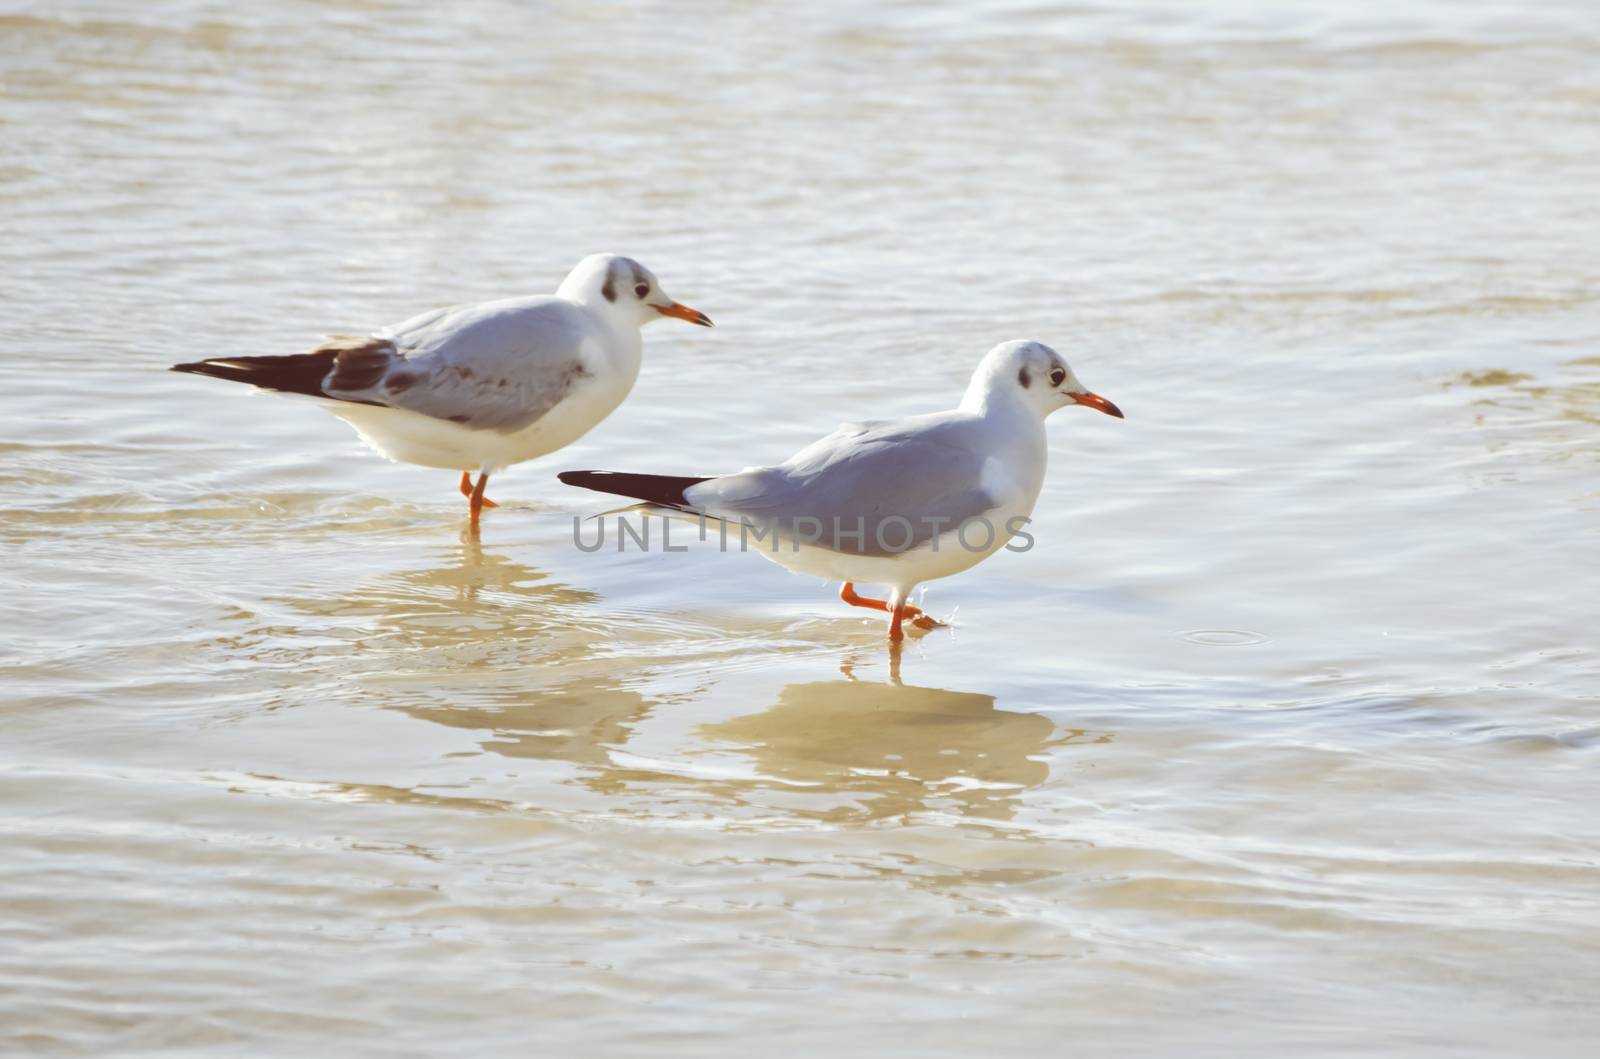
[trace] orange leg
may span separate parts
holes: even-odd
[[[470,526],[474,532],[478,529],[481,511],[487,506],[494,506],[483,497],[483,492],[488,478],[488,474],[480,474],[469,498]]]
[[[461,494],[466,497],[472,498],[474,490],[470,473],[463,470],[459,486]],[[481,497],[481,487],[479,501],[482,508],[494,508],[500,506],[486,497]]]
[[[916,627],[927,630],[939,627],[943,624],[925,614],[915,605],[903,604],[894,615],[891,624],[890,639],[895,640],[901,639],[900,626],[902,619],[910,619]],[[887,611],[891,609],[887,601],[858,595],[854,589],[853,583],[848,581],[843,583],[840,593],[841,600],[850,605],[876,610]]]
[[[860,596],[856,593],[852,582],[843,582],[840,593],[841,600],[849,605],[888,612],[890,608],[886,600]],[[913,616],[921,614],[920,608],[907,604],[904,608],[906,616]]]
[[[888,635],[891,642],[898,643],[904,639],[904,634],[902,630],[902,621],[906,614],[907,607],[901,606],[893,609],[891,622]]]

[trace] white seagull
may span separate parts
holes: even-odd
[[[844,582],[840,595],[847,604],[890,612],[889,639],[901,641],[904,619],[925,630],[940,624],[905,602],[917,584],[967,570],[1005,545],[1029,519],[1043,482],[1048,455],[1044,419],[1059,408],[1079,404],[1122,419],[1122,413],[1112,402],[1086,389],[1058,353],[1040,342],[1021,340],[998,344],[983,357],[958,408],[932,414],[845,425],[776,466],[752,468],[722,477],[669,476],[598,471],[566,471],[558,476],[564,483],[644,501],[639,511],[739,526],[741,547],[753,541],[762,555],[793,571]],[[853,586],[856,581],[889,587],[888,600],[859,597]]]
[[[666,296],[652,272],[631,258],[598,253],[579,262],[552,296],[519,297],[433,310],[364,336],[336,336],[310,352],[299,355],[223,357],[172,366],[172,370],[250,383],[261,388],[312,397],[355,428],[368,445],[390,460],[461,471],[460,491],[469,498],[471,525],[476,529],[481,509],[497,506],[482,495],[489,476],[505,467],[564,448],[605,419],[627,397],[641,369],[641,327],[665,315],[710,327],[709,317]]]

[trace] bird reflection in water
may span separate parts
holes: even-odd
[[[464,532],[458,551],[451,549],[450,561],[371,577],[355,587],[291,600],[303,619],[295,630],[302,649],[297,671],[304,675],[337,667],[341,694],[364,704],[397,710],[448,727],[493,731],[484,748],[518,756],[560,758],[592,764],[603,762],[606,746],[623,741],[630,724],[646,713],[650,704],[639,693],[619,689],[615,661],[607,656],[612,622],[633,620],[634,616],[600,608],[598,594],[563,585],[539,570],[484,549],[476,536]],[[336,640],[353,644],[346,652],[329,646]]]
[[[734,746],[754,764],[756,774],[727,792],[749,800],[788,805],[799,814],[832,822],[873,821],[933,813],[1009,820],[1024,792],[1043,783],[1050,776],[1049,751],[1062,745],[1109,741],[1109,734],[1060,729],[1046,715],[997,709],[993,695],[847,679],[790,684],[768,710],[701,727],[702,737]]]
[[[473,731],[483,751],[508,758],[576,764],[578,771],[542,776],[537,768],[521,769],[518,784],[576,783],[631,816],[725,815],[728,826],[854,824],[935,814],[999,821],[1013,818],[1026,792],[1046,782],[1057,747],[1110,741],[1108,734],[1061,728],[1047,715],[999,709],[992,695],[904,685],[896,651],[889,660],[888,683],[870,681],[883,656],[843,657],[840,678],[788,683],[767,709],[697,725],[696,706],[714,686],[734,695],[763,697],[740,642],[782,640],[781,628],[701,626],[677,616],[624,611],[504,556],[484,553],[477,540],[466,536],[452,564],[379,575],[347,594],[297,601],[300,610],[361,630],[356,672],[345,683],[361,701],[455,729]],[[790,643],[797,664],[814,671],[819,643]],[[639,739],[645,722],[651,723],[651,747]]]
[[[376,647],[388,643],[425,652],[473,650],[519,641],[529,647],[579,625],[581,617],[599,602],[599,595],[552,581],[546,573],[496,554],[483,552],[480,541],[464,533],[458,551],[451,549],[449,561],[416,569],[392,571],[368,578],[353,588],[344,586],[290,600],[296,610],[309,617],[362,627],[368,633],[367,646]]]
[[[491,707],[405,707],[412,715],[449,726],[492,731],[480,744],[484,750],[509,757],[570,762],[588,767],[572,781],[600,795],[619,798],[618,809],[631,816],[703,816],[716,805],[729,826],[804,824],[856,824],[937,814],[1001,821],[1013,818],[1023,794],[1050,778],[1050,755],[1057,747],[1110,742],[1108,733],[1058,728],[1046,715],[997,709],[992,695],[846,679],[789,684],[769,709],[687,729],[671,752],[644,752],[631,745],[642,722],[665,704],[619,685],[580,679],[551,684]]]
[[[382,687],[384,705],[440,725],[484,732],[483,750],[508,756],[601,765],[608,762],[608,748],[623,744],[634,726],[648,714],[653,701],[622,685],[614,656],[612,623],[650,624],[635,615],[602,606],[600,596],[552,581],[543,572],[494,553],[485,553],[477,535],[464,531],[457,564],[389,576],[364,593],[385,616],[385,635],[410,649],[393,657]]]

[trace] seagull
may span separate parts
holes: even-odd
[[[308,353],[282,356],[219,357],[172,366],[171,370],[248,383],[264,389],[311,397],[353,426],[370,448],[393,461],[461,471],[459,490],[469,499],[470,523],[476,530],[482,508],[498,506],[483,495],[489,476],[511,465],[553,452],[578,439],[606,418],[628,395],[640,370],[643,326],[666,315],[710,328],[711,318],[666,296],[653,272],[628,257],[596,253],[579,262],[552,296],[519,297],[437,309],[363,336],[334,336]]]
[[[729,525],[738,525],[741,549],[754,541],[761,555],[793,571],[844,583],[839,596],[845,603],[890,613],[889,639],[901,642],[905,620],[926,631],[941,624],[906,602],[916,585],[967,570],[1007,544],[1027,523],[1043,483],[1047,459],[1046,416],[1073,404],[1123,419],[1117,405],[1086,388],[1059,354],[1040,341],[1018,340],[995,345],[980,362],[959,406],[951,411],[845,425],[776,466],[756,467],[721,477],[674,476],[596,471],[567,471],[558,476],[563,483],[642,501],[631,510],[718,524],[724,542]],[[889,599],[867,598],[855,593],[856,581],[889,587]]]

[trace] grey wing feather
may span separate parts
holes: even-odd
[[[994,509],[999,503],[983,483],[986,455],[971,443],[969,425],[957,421],[933,422],[920,420],[845,425],[841,430],[817,442],[778,467],[761,468],[714,480],[687,493],[694,501],[750,521],[760,529],[776,529],[780,536],[818,530],[816,544],[849,554],[881,556],[909,550]],[[815,519],[821,525],[797,523],[801,519]]]
[[[344,353],[323,386],[329,396],[380,403],[459,423],[472,429],[519,430],[537,421],[563,400],[591,372],[583,356],[588,332],[572,306],[555,298],[526,298],[435,310],[378,333],[354,360]]]

